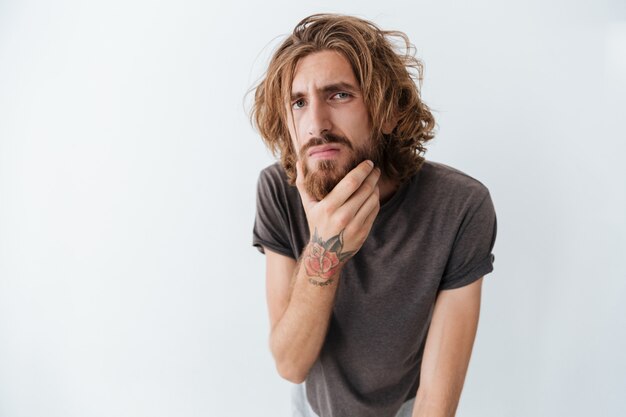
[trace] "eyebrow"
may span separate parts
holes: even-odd
[[[345,82],[339,82],[324,86],[316,91],[328,94],[329,93],[339,92],[342,91],[357,92],[360,90],[352,84]],[[292,92],[290,97],[292,101],[307,95],[305,93],[296,91],[297,92]]]

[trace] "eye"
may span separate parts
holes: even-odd
[[[304,108],[305,103],[304,99],[298,99],[292,103],[292,108],[295,109],[301,109],[303,106]]]
[[[344,100],[351,97],[351,96],[349,93],[345,92],[340,92],[333,95],[333,99]]]

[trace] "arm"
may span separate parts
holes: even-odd
[[[294,383],[301,383],[318,356],[325,338],[336,292],[337,285],[319,286],[310,285],[305,269],[300,267],[301,263],[291,258],[272,252],[266,248],[267,265],[266,276],[267,301],[270,318],[270,347],[280,376]]]
[[[297,383],[304,380],[319,354],[326,335],[342,266],[361,246],[368,235],[379,208],[379,191],[376,185],[380,174],[380,170],[373,170],[371,165],[364,162],[351,171],[323,201],[316,201],[309,196],[303,186],[299,166],[297,184],[302,200],[312,237],[298,262],[288,257],[266,250],[267,260],[266,278],[267,298],[271,329],[270,346],[279,374],[284,378]]]
[[[466,286],[455,289],[441,291],[436,300],[431,323],[428,334],[422,361],[420,382],[413,411],[412,417],[451,417],[455,415],[468,366],[478,324],[480,305],[482,278]]]

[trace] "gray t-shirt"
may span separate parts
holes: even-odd
[[[314,411],[321,417],[379,417],[394,416],[403,402],[415,396],[419,385],[421,360],[432,311],[438,291],[461,287],[471,283],[493,270],[493,248],[496,236],[496,217],[489,191],[482,183],[455,169],[439,163],[425,161],[419,172],[401,185],[397,192],[382,206],[367,239],[358,253],[346,263],[342,270],[328,332],[320,354],[306,378],[307,397]],[[295,259],[299,257],[309,240],[308,226],[297,188],[289,185],[283,168],[277,163],[263,170],[258,181],[257,210],[253,233],[253,244],[263,253],[263,247]]]

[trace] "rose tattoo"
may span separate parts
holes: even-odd
[[[330,278],[336,273],[340,263],[350,257],[355,252],[342,252],[343,244],[343,231],[325,241],[322,240],[317,234],[316,228],[311,243],[305,255],[304,263],[309,280],[312,285],[325,286],[330,284],[334,281]],[[322,281],[314,279],[315,277],[323,279]]]

